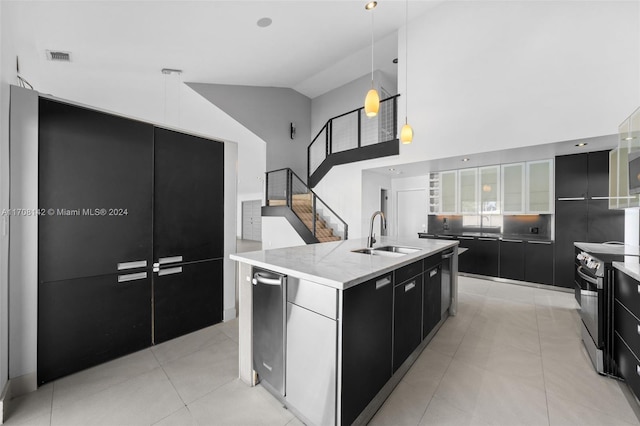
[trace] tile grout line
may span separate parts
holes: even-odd
[[[55,380],[52,384],[52,393],[50,405],[49,420],[49,426],[53,426],[53,403],[55,395]]]
[[[536,301],[535,305],[536,320],[538,336],[538,340],[540,347],[540,359],[542,370],[542,375],[544,388],[547,417],[547,422],[550,426],[551,422],[550,420],[549,401],[549,396],[547,390],[546,377],[544,365],[544,360],[542,343],[540,333],[540,328],[538,312],[538,305]]]

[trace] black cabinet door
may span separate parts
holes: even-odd
[[[153,283],[154,291],[154,343],[159,343],[173,338],[217,323],[222,320],[223,268],[223,259],[218,259],[163,268],[155,274]]]
[[[421,343],[422,297],[422,287],[423,276],[421,274],[395,287],[394,292],[394,331],[393,346],[393,371],[395,372],[406,359],[417,347]]]
[[[610,241],[615,241],[624,242],[624,227],[625,215],[624,210],[610,210],[608,207],[608,200],[594,200],[590,199],[588,203],[588,214],[587,224],[588,234],[586,242],[600,243]]]
[[[637,358],[637,355],[632,352],[624,341],[617,332],[614,335],[614,359],[621,375],[625,380],[631,389],[636,397],[640,397],[640,376],[637,371],[640,371],[640,362]]]
[[[155,128],[155,136],[154,215],[154,259],[183,257],[176,261],[189,262],[223,257],[224,223],[224,144],[213,141],[160,128]]]
[[[588,153],[588,197],[608,197],[609,193],[609,151],[604,151],[592,152]]]
[[[555,194],[556,198],[567,198],[586,197],[588,193],[588,153],[561,156],[555,157]]]
[[[555,215],[556,231],[555,244],[554,285],[569,288],[574,288],[574,271],[575,267],[574,256],[574,242],[587,240],[587,200],[575,200],[573,201],[556,201],[555,208]]]
[[[37,348],[38,368],[38,383],[42,384],[60,377],[142,349],[151,345],[151,277],[145,272],[136,274],[108,275],[39,284],[38,311],[38,344]]]
[[[391,273],[343,291],[342,380],[342,424],[350,425],[390,378],[392,374],[393,286]]]
[[[477,251],[474,244],[475,239],[472,237],[456,237],[459,242],[459,248],[465,248],[470,249],[459,256],[458,265],[458,269],[460,272],[473,273],[475,262],[475,255]]]
[[[498,277],[499,263],[499,243],[497,239],[487,238],[476,238],[473,240],[467,240],[466,246],[470,249],[458,259],[463,259],[465,255],[467,257],[464,261],[466,270],[464,272],[487,276]]]
[[[39,283],[116,273],[120,263],[145,261],[151,265],[152,210],[153,126],[147,124],[83,108],[41,98],[39,108],[39,207],[46,211],[39,218],[38,227]]]
[[[525,274],[525,281],[549,285],[553,285],[554,281],[554,248],[551,242],[541,242],[527,242],[525,246],[526,247],[524,272]],[[573,280],[568,287],[573,288]],[[571,267],[574,264],[572,260]],[[573,269],[572,272],[571,270],[573,278]]]
[[[502,240],[499,244],[500,248],[499,253],[500,260],[499,265],[499,276],[502,278],[524,281],[525,277],[524,267],[525,263],[525,244],[523,241],[513,240]]]
[[[424,273],[423,309],[422,339],[424,339],[434,328],[440,320],[442,315],[441,308],[442,302],[441,298],[442,292],[442,268],[440,264]]]

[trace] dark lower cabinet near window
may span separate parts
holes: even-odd
[[[38,305],[38,334],[37,357],[38,366],[37,379],[39,385],[63,376],[142,349],[151,345],[151,275],[145,272],[132,274],[108,275],[43,283],[39,284]]]
[[[407,358],[417,347],[421,341],[422,289],[423,275],[419,274],[413,278],[394,287],[394,336],[393,359],[393,371],[395,372]]]
[[[350,425],[392,376],[393,284],[392,274],[387,274],[345,290],[343,296],[342,382],[341,402],[342,412],[341,424]]]
[[[524,270],[525,276],[525,281],[549,285],[553,285],[554,281],[554,247],[552,242],[548,241],[527,241],[525,245],[526,252],[525,255],[525,266]]]
[[[159,343],[195,331],[222,321],[222,303],[223,259],[212,260],[162,268],[154,279],[154,343]]]
[[[432,266],[424,272],[423,311],[422,338],[424,339],[431,332],[441,319],[442,313],[441,307],[442,305],[442,268],[440,262],[436,266]]]
[[[520,240],[502,239],[499,244],[500,248],[499,253],[500,258],[499,265],[499,277],[509,279],[524,281],[525,279],[525,245],[524,241]]]

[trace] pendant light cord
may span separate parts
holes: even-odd
[[[374,12],[372,8],[371,11],[371,84],[373,89],[374,87],[374,79],[373,75],[374,69]]]
[[[408,6],[409,0],[406,0],[405,19],[405,79],[405,124],[408,124],[408,38],[409,34],[408,17]]]

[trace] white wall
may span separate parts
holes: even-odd
[[[263,249],[271,249],[304,245],[306,244],[286,218],[277,216],[262,216],[262,241]]]
[[[640,46],[638,2],[516,2],[448,2],[409,22],[408,118],[414,129],[414,143],[400,146],[400,155],[371,161],[354,163],[333,168],[317,187],[318,194],[340,214],[346,215],[352,237],[361,234],[363,211],[361,171],[370,168],[562,141],[617,133],[617,127],[640,103]],[[399,37],[398,90],[405,95],[405,38],[402,30]],[[400,101],[398,119],[404,121],[404,101]],[[619,58],[625,58],[625,66],[616,66]]]
[[[361,228],[363,233],[368,235],[370,224],[371,215],[376,211],[380,210],[381,205],[380,194],[382,189],[388,190],[387,218],[387,235],[392,235],[392,225],[395,217],[392,206],[392,185],[390,177],[377,173],[362,171],[362,190],[361,199],[362,211]],[[376,219],[374,225],[374,234],[380,235],[379,219]]]

